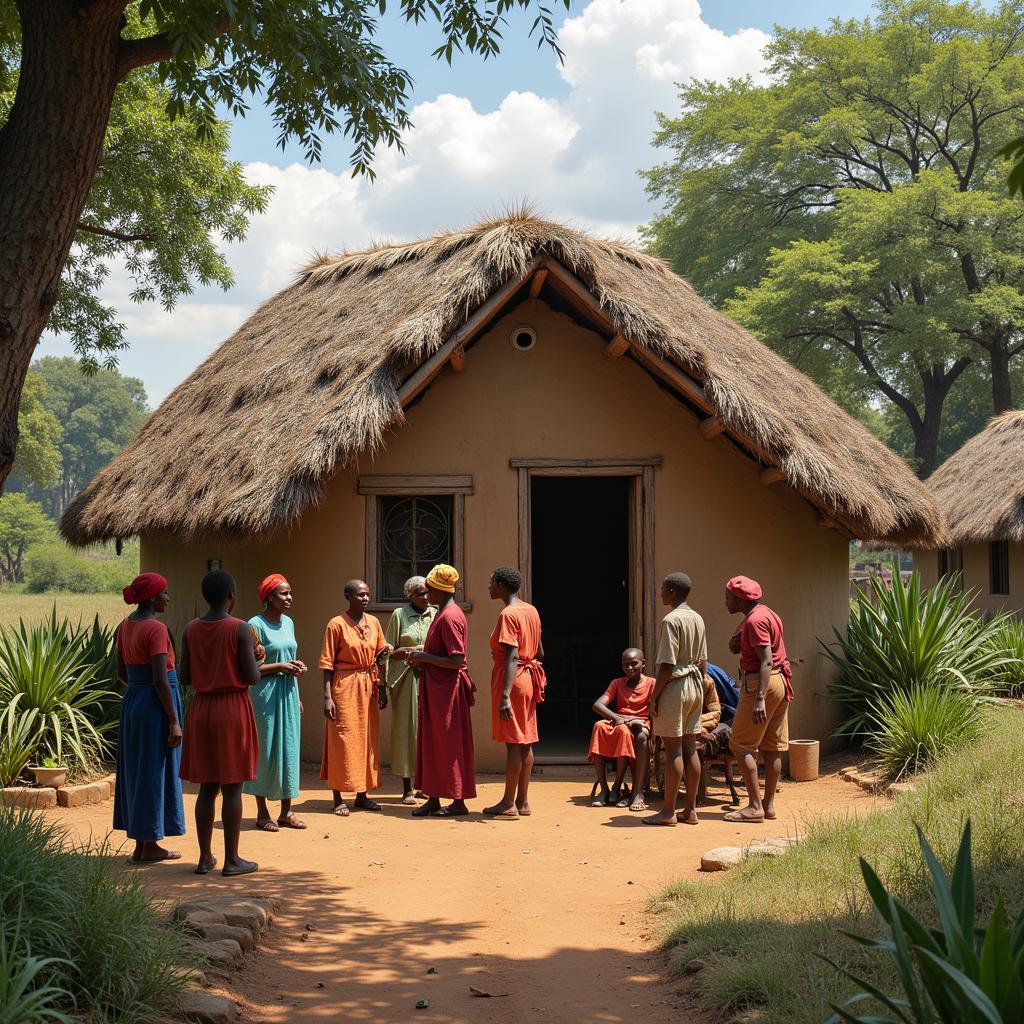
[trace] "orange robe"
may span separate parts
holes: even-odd
[[[530,665],[536,657],[541,641],[541,621],[536,608],[525,602],[519,601],[506,606],[501,612],[490,638],[490,645],[494,662],[492,673],[492,738],[498,742],[516,744],[530,744],[538,741],[536,692]],[[506,649],[504,645],[517,647],[519,662],[510,696],[512,708],[512,720],[501,720],[499,710],[505,678]]]
[[[380,623],[374,616],[366,614],[363,627],[357,626],[347,613],[331,619],[326,628],[320,662],[320,669],[333,671],[331,693],[335,706],[335,719],[326,719],[321,776],[334,791],[360,793],[378,788],[380,784],[380,714],[376,689],[378,682],[376,656],[387,647]]]

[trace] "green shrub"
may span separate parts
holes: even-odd
[[[27,627],[23,622],[18,629],[0,630],[0,705],[27,724],[33,739],[35,757],[51,756],[76,771],[96,769],[110,752],[108,735],[111,731],[110,708],[116,696],[99,682],[102,663],[90,662],[88,652],[69,629],[66,621],[57,619],[54,611],[47,623]]]
[[[119,557],[103,550],[84,552],[75,551],[62,542],[49,542],[31,548],[25,556],[25,571],[26,590],[30,593],[64,592],[79,593],[105,593],[118,592],[137,574],[138,552],[126,553]]]
[[[837,732],[860,737],[868,731],[872,711],[892,693],[908,693],[915,687],[957,688],[978,694],[984,688],[989,677],[1008,663],[1008,657],[992,647],[993,636],[1006,624],[1005,615],[986,623],[968,610],[973,594],[958,591],[959,579],[948,576],[923,593],[917,571],[906,581],[895,571],[890,586],[877,576],[870,579],[869,600],[860,600],[852,611],[845,636],[836,630],[834,644],[824,645],[824,652],[838,668],[838,679],[830,688],[831,695],[846,706],[847,715]]]
[[[124,870],[123,861],[107,843],[77,843],[56,823],[18,808],[0,807],[0,921],[21,920],[24,946],[36,957],[59,959],[42,970],[40,980],[68,993],[58,1009],[73,1013],[75,1020],[107,1024],[134,1024],[161,1019],[179,1003],[184,982],[175,971],[193,964],[182,932],[159,915],[137,878]]]
[[[869,734],[866,745],[888,777],[896,780],[929,768],[942,753],[973,743],[979,735],[982,718],[980,705],[973,695],[962,690],[915,685],[908,691],[895,691],[876,705],[869,714]]]
[[[933,915],[939,918],[941,929],[932,929],[888,890],[866,860],[860,859],[860,869],[878,920],[887,934],[879,939],[852,934],[848,936],[866,948],[887,952],[897,970],[904,996],[892,997],[828,957],[823,958],[862,989],[844,1002],[827,1024],[1011,1024],[1018,1024],[1024,1017],[1024,909],[1008,927],[1003,901],[998,900],[986,928],[977,928],[977,891],[971,855],[971,819],[967,819],[951,880],[919,828],[918,841],[930,874],[934,901]],[[867,1000],[883,1005],[893,1017],[857,1016],[851,1010]]]
[[[993,668],[988,678],[995,691],[1007,696],[1016,697],[1024,695],[1024,623],[1017,619],[1011,618],[1001,623],[991,636],[989,646],[991,650],[1002,658],[1006,659],[1004,663]]]

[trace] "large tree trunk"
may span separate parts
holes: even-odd
[[[968,357],[961,357],[948,370],[944,363],[937,363],[926,369],[920,370],[924,402],[923,416],[911,422],[915,438],[915,455],[918,476],[923,480],[932,474],[938,464],[938,450],[944,405],[952,386],[972,362]]]
[[[29,363],[58,295],[61,275],[99,162],[117,79],[118,40],[124,0],[17,0],[22,26],[22,61],[17,94],[7,122],[0,131],[0,323],[0,490],[10,471],[18,439],[17,416],[20,394]]]
[[[989,350],[992,387],[993,412],[997,415],[1013,408],[1012,391],[1010,372],[1010,356],[1007,342],[1005,338],[994,339],[992,346]]]

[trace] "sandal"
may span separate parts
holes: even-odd
[[[605,807],[609,804],[606,799],[602,797],[598,797],[598,798],[592,801],[590,807]]]
[[[642,812],[648,810],[648,807],[643,798],[640,798],[629,804],[629,810],[632,812]]]
[[[415,806],[419,802],[413,793],[404,794],[401,800],[401,804],[407,806]]]
[[[263,831],[273,833],[279,832],[280,830],[277,824],[276,825],[272,819],[269,818],[265,819],[257,819],[256,824],[256,829]]]
[[[139,856],[132,854],[131,859],[132,863],[155,863],[167,860],[176,860],[181,859],[182,855],[180,851],[166,850],[162,855],[145,857]]]
[[[279,826],[293,829],[302,830],[307,828],[306,823],[297,818],[294,813],[290,813],[285,817],[276,819]]]
[[[442,807],[435,811],[431,812],[430,816],[435,817],[454,817],[465,816],[470,813],[468,809],[462,810],[457,810],[453,809],[452,804],[446,807]]]
[[[759,816],[746,814],[739,810],[736,811],[728,812],[723,816],[723,820],[735,823],[755,823],[759,824],[765,821],[763,814]]]
[[[214,856],[209,864],[200,863],[193,872],[198,875],[203,875],[207,874],[215,868],[218,862]]]
[[[364,801],[355,801],[354,806],[357,809],[373,812],[381,811],[381,805],[372,799],[367,797]]]
[[[350,815],[350,810],[347,804],[342,802],[334,807],[333,812],[336,816],[344,817]]]

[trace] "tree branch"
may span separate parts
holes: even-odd
[[[117,66],[117,80],[121,81],[129,72],[140,66],[156,63],[166,59],[172,55],[172,46],[168,33],[163,32],[139,39],[122,39],[119,44]]]
[[[131,235],[83,222],[79,222],[77,226],[76,231],[97,235],[128,243],[139,242],[152,242],[154,235],[147,233]]]

